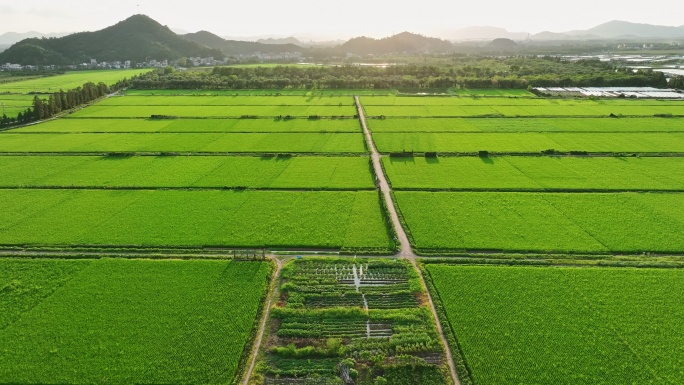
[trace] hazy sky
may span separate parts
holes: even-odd
[[[683,24],[684,3],[680,0],[661,0],[655,3],[637,3],[627,0],[584,0],[564,1],[542,0],[414,0],[410,1],[390,0],[272,0],[222,1],[196,0],[188,1],[160,0],[0,0],[0,33],[37,31],[45,33],[90,31],[104,28],[137,13],[143,13],[172,28],[193,32],[204,29],[223,36],[292,35],[313,35],[345,38],[361,35],[380,37],[406,31],[433,35],[438,31],[474,26],[499,26],[514,32],[524,31],[534,33],[547,30],[555,32],[589,28],[604,22],[617,19],[635,22],[678,26]]]

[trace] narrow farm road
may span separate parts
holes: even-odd
[[[371,133],[368,128],[364,112],[358,96],[355,96],[355,100],[358,114],[368,146],[370,147],[372,161],[374,170],[380,189],[383,194],[392,221],[397,234],[398,240],[400,243],[400,251],[397,256],[403,258],[415,258],[415,254],[412,249],[410,242],[402,226],[395,208],[391,194],[391,190],[381,164],[381,157],[376,147]]]
[[[274,296],[277,291],[278,281],[280,277],[280,274],[284,261],[274,256],[273,259],[276,263],[276,270],[273,276],[271,285],[267,294],[267,301],[262,316],[261,323],[255,340],[252,349],[249,366],[244,375],[242,383],[244,385],[248,385],[254,369],[257,360],[259,349],[260,349],[272,306]]]
[[[362,105],[358,96],[355,96],[355,101],[359,117],[367,143],[370,149],[374,171],[380,188],[383,194],[388,210],[399,240],[401,249],[397,257],[408,259],[411,263],[421,279],[421,283],[426,294],[435,321],[435,325],[445,350],[446,359],[452,378],[454,385],[460,385],[460,381],[456,372],[453,358],[443,331],[434,303],[425,283],[425,279],[416,261],[416,255],[413,251],[410,242],[400,221],[392,198],[391,191],[388,181],[381,164],[381,156],[376,147],[371,133],[368,127]]]

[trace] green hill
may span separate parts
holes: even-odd
[[[226,55],[237,55],[252,54],[258,52],[266,54],[278,54],[288,52],[303,52],[302,48],[293,44],[267,44],[255,42],[226,40],[216,35],[206,31],[200,31],[200,32],[183,35],[186,39],[197,43],[207,47],[221,50]]]
[[[445,40],[427,37],[420,35],[407,32],[404,32],[393,36],[380,39],[376,39],[365,37],[354,38],[339,46],[337,50],[347,53],[362,55],[367,55],[369,54],[378,55],[398,53],[443,52],[451,52],[455,48],[452,44]]]
[[[59,65],[89,63],[92,58],[100,61],[119,61],[130,60],[134,62],[142,62],[149,59],[168,60],[191,56],[223,58],[224,56],[220,50],[209,48],[188,40],[174,33],[167,27],[144,15],[135,15],[110,27],[94,32],[82,32],[59,38],[33,38],[23,40],[15,44],[0,54],[0,63],[15,63],[25,65],[38,65],[55,64]]]

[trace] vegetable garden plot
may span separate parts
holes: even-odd
[[[239,371],[239,364],[245,348],[249,347],[257,313],[266,290],[271,269],[268,263],[260,262],[120,260],[111,259],[92,260],[0,259],[0,268],[0,378],[0,382],[16,384],[57,383],[98,383],[102,382],[151,384],[168,383],[196,383],[219,384],[232,383]]]
[[[684,272],[675,269],[566,268],[492,267],[475,267],[428,264],[426,268],[437,290],[432,296],[441,300],[448,318],[442,322],[451,326],[463,354],[474,383],[484,385],[515,383],[571,384],[575,385],[629,383],[677,384],[684,382],[684,374],[680,369],[684,363],[684,357],[681,353],[684,337],[681,320],[684,315]]]
[[[304,383],[297,379],[315,376],[325,383],[335,383],[342,379],[354,378],[360,383],[377,383],[382,376],[388,383],[425,384],[445,384],[448,376],[441,346],[428,309],[422,303],[424,294],[417,274],[406,261],[333,259],[307,259],[290,262],[282,271],[283,282],[280,288],[280,300],[271,312],[270,328],[273,332],[263,350],[259,374],[265,377],[265,383],[274,384]],[[413,376],[404,376],[408,370]]]

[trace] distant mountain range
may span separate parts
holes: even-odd
[[[684,39],[684,26],[677,27],[635,23],[620,21],[611,21],[586,30],[577,30],[559,33],[545,31],[537,34],[532,34],[525,32],[510,32],[504,29],[495,27],[472,27],[449,31],[440,31],[440,35],[445,38],[456,41],[479,40],[491,40],[497,38],[506,38],[517,41],[528,39],[539,41],[550,40],[600,40],[639,39]]]
[[[7,33],[0,36],[0,63],[13,63],[25,65],[70,64],[89,63],[92,58],[101,61],[123,61],[142,62],[150,59],[171,60],[183,57],[209,57],[220,58],[239,55],[292,53],[342,55],[381,55],[399,53],[436,53],[453,52],[456,48],[450,41],[406,32],[380,39],[357,37],[328,49],[313,43],[303,43],[294,37],[284,38],[265,38],[259,41],[242,41],[226,39],[206,31],[180,35],[144,15],[136,15],[100,31],[75,33],[64,36],[31,32],[23,34]],[[611,39],[684,39],[684,26],[675,27],[633,23],[621,21],[611,21],[587,30],[579,30],[562,33],[544,32],[533,35],[523,32],[509,32],[504,29],[492,27],[474,27],[449,31],[441,31],[440,35],[453,41],[478,40],[495,42],[485,46],[500,51],[515,49],[511,41],[531,40],[540,41]],[[8,44],[13,44],[3,51]]]
[[[25,39],[15,44],[0,54],[0,63],[14,63],[26,65],[67,64],[89,63],[92,58],[100,61],[117,61],[130,60],[134,62],[142,62],[150,59],[163,60],[191,56],[210,57],[224,57],[222,52],[185,39],[145,15],[135,15],[110,27],[94,32],[84,32],[72,34],[61,38],[40,39],[36,38]]]
[[[684,38],[684,26],[675,27],[669,26],[663,26],[647,24],[633,23],[622,21],[611,21],[587,30],[579,31],[571,31],[563,34],[572,37],[596,37],[608,39],[631,38],[635,37],[640,38]]]
[[[288,37],[286,38],[268,38],[260,39],[256,40],[256,42],[264,44],[291,44],[301,46],[302,42],[296,38],[294,37]]]
[[[443,52],[449,52],[454,50],[454,46],[449,41],[424,36],[407,32],[405,32],[381,39],[375,39],[367,37],[360,37],[351,39],[337,48],[337,50],[347,53],[361,55],[367,55],[371,54],[378,55],[397,53],[411,53],[430,52],[434,53]]]
[[[30,38],[57,38],[65,36],[71,33],[44,33],[32,31],[24,33],[8,32],[0,35],[0,45],[11,45],[16,43],[22,40]]]
[[[205,31],[183,35],[183,38],[207,47],[220,50],[225,56],[242,55],[246,55],[253,54],[258,52],[264,54],[279,54],[288,52],[292,53],[297,52],[302,52],[304,49],[297,45],[289,43],[266,44],[259,42],[254,42],[230,40],[226,40],[212,33]]]

